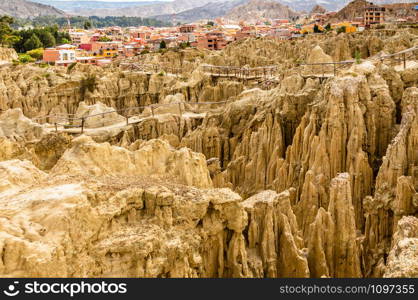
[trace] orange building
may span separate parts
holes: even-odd
[[[235,41],[238,41],[252,37],[256,37],[255,32],[247,30],[240,30],[242,31],[238,31],[235,36]]]
[[[52,63],[56,65],[67,66],[71,64],[72,63],[76,62],[76,54],[75,47],[71,45],[62,45],[55,48],[46,48],[43,53],[43,61],[48,63]]]
[[[189,25],[184,25],[180,26],[179,31],[182,33],[190,33],[194,31],[195,31],[196,27],[196,25],[191,24]]]
[[[206,35],[199,38],[198,37],[197,44],[197,48],[202,48],[210,50],[220,50],[226,47],[228,43],[225,38],[225,37],[222,33],[218,32],[207,33]]]
[[[117,53],[118,55],[118,49],[122,47],[122,43],[120,42],[96,42],[91,44],[91,51],[93,54],[107,57],[111,57],[116,56]]]

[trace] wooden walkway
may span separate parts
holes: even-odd
[[[418,47],[418,46],[415,46],[408,49],[392,54],[376,56],[370,59],[375,60],[380,60],[383,64],[383,61],[388,60],[392,63],[399,64],[397,63],[401,63],[403,64],[403,68],[406,69],[406,64],[407,60],[412,59],[417,59]]]
[[[187,111],[183,111],[183,106],[191,106],[196,108],[190,110],[199,112],[199,107],[203,106],[220,105],[224,105],[230,101],[220,101],[218,102],[189,102],[179,103],[157,104],[125,108],[126,109],[113,110],[106,112],[82,117],[78,117],[74,114],[51,114],[33,118],[32,121],[37,122],[41,124],[50,123],[54,126],[56,133],[60,128],[64,130],[79,128],[79,133],[83,134],[86,128],[87,128],[86,123],[90,119],[95,118],[95,122],[89,122],[87,127],[97,129],[103,127],[111,126],[113,123],[105,125],[103,124],[110,121],[105,119],[106,115],[117,114],[113,120],[120,122],[121,116],[125,118],[124,126],[136,123],[135,119],[143,113],[148,107],[150,111],[150,117],[154,117],[159,113],[155,111],[161,107],[172,107],[180,117]]]
[[[254,80],[265,81],[267,80],[278,79],[278,66],[275,65],[251,68],[245,67],[225,66],[205,64],[201,66],[205,74],[217,78],[228,78],[247,81]],[[356,63],[356,60],[346,60],[346,61],[319,63],[304,63],[296,64],[291,70],[298,70],[298,73],[305,79],[309,78],[318,79],[322,82],[327,79],[336,76],[339,70]],[[178,75],[184,71],[180,68],[173,67],[168,65],[158,64],[126,63],[120,63],[120,67],[125,70],[136,71],[142,72],[147,74],[164,73],[174,74]],[[379,61],[389,60],[395,63],[403,62],[404,69],[406,66],[406,61],[411,58],[416,59],[416,53],[418,46],[415,46],[393,54],[376,56],[368,59],[371,60],[381,60]],[[316,71],[312,72],[306,71],[307,67],[311,67]]]
[[[311,78],[316,79],[318,78],[321,82],[329,78],[336,76],[338,71],[343,68],[354,64],[358,61],[354,60],[347,60],[345,61],[336,62],[318,63],[304,63],[298,64],[299,69],[299,73],[304,79]],[[415,52],[418,51],[418,46],[415,46],[396,53],[385,55],[380,55],[364,60],[359,60],[362,62],[369,60],[379,61],[384,62],[382,61],[389,60],[396,64],[403,63],[403,68],[406,69],[406,63],[408,59],[417,59]],[[312,67],[317,70],[314,72],[307,72],[303,69],[307,67]]]
[[[169,66],[164,66],[160,64],[152,64],[130,63],[120,63],[120,67],[124,70],[141,72],[149,74],[161,73],[162,72],[174,74],[180,74],[182,73],[182,69]]]
[[[146,108],[150,109],[152,117],[155,117],[155,109],[165,106],[175,106],[180,116],[184,113],[182,105],[187,105],[194,106],[227,104],[228,100],[218,102],[192,102],[168,104],[156,104],[145,106],[132,107],[83,117],[77,117],[73,114],[54,114],[38,117],[31,120],[41,123],[53,123],[56,132],[60,127],[64,129],[79,128],[81,134],[84,132],[86,121],[91,118],[104,119],[107,114],[117,114],[124,117],[126,121],[125,125],[129,125],[134,118],[143,113]],[[240,80],[252,80],[256,79],[270,88],[279,82],[279,78],[277,75],[278,68],[276,65],[253,68],[226,66],[202,65],[203,71],[211,76],[215,77],[234,78]],[[347,61],[320,63],[303,63],[296,65],[300,75],[305,79],[309,78],[318,79],[322,82],[327,79],[336,76],[339,69],[355,64],[357,60],[347,60]],[[370,60],[379,61],[389,60],[398,64],[403,62],[403,67],[406,68],[406,63],[408,59],[417,59],[416,53],[418,50],[418,46],[415,46],[396,53],[385,55],[380,55],[367,59]],[[170,71],[174,74],[178,74],[181,69],[175,68],[163,67],[157,64],[121,63],[120,66],[126,70],[134,70],[151,74],[166,71]],[[304,69],[310,66],[315,67],[319,67],[320,71],[312,73],[304,73]],[[90,121],[88,127],[92,126]]]
[[[204,64],[206,65],[202,65],[203,71],[204,73],[208,74],[213,77],[217,77],[234,78],[244,80],[263,79],[274,78],[278,70],[278,66],[276,65],[259,67],[251,68],[244,67],[224,66],[220,66],[210,65]]]

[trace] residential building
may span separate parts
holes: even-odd
[[[255,32],[248,29],[249,30],[245,30],[243,29],[239,31],[235,34],[235,41],[237,41],[245,39],[252,37],[255,37]]]
[[[118,49],[123,47],[122,46],[122,42],[118,41],[114,41],[110,42],[97,42],[91,43],[92,46],[90,51],[95,55],[97,56],[101,56],[112,57],[118,54]]]
[[[98,61],[97,57],[76,57],[76,59],[77,63],[84,64],[91,64],[96,65],[97,63],[97,59]]]
[[[228,43],[225,38],[225,37],[222,33],[216,32],[211,32],[204,35],[206,36],[200,37],[197,41],[197,46],[198,48],[202,48],[210,50],[220,50],[226,47]]]
[[[187,24],[189,25],[184,25],[180,26],[179,31],[182,33],[190,33],[194,31],[195,31],[196,27],[196,25],[192,24]]]
[[[69,34],[73,43],[78,45],[81,44],[89,43],[91,38],[90,37],[86,32],[70,31]]]
[[[62,45],[55,48],[48,48],[44,50],[43,57],[43,61],[48,63],[52,63],[59,66],[67,66],[75,62],[76,62],[76,54],[75,47],[71,45]]]
[[[365,7],[364,14],[364,22],[365,26],[369,26],[373,24],[380,24],[384,22],[385,18],[385,8],[377,5],[375,5],[371,2],[369,5]]]
[[[415,16],[417,23],[418,21],[418,5],[416,5],[415,8]]]

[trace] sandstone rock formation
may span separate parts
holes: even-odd
[[[125,122],[125,118],[117,113],[113,108],[107,106],[100,102],[98,102],[93,105],[88,106],[85,102],[81,102],[76,112],[75,117],[76,119],[80,119],[85,118],[84,126],[88,128],[97,128],[107,126],[118,123]],[[77,120],[77,123],[80,123],[82,121]]]
[[[0,48],[0,67],[2,63],[10,62],[18,59],[18,56],[15,50],[14,49],[4,48]]]
[[[416,58],[409,57],[406,66],[379,59],[379,53],[390,53],[407,48],[418,41],[413,33],[387,30],[378,34],[372,31],[356,34],[309,36],[300,40],[277,42],[265,39],[250,39],[232,44],[222,51],[214,53],[190,49],[171,53],[147,55],[143,60],[155,63],[160,59],[177,66],[184,64],[188,71],[176,75],[168,72],[152,74],[124,69],[116,63],[109,67],[77,66],[70,72],[60,67],[11,66],[0,70],[0,107],[5,111],[0,116],[0,210],[1,276],[100,277],[397,277],[417,276],[418,144],[418,99]],[[219,78],[203,72],[202,63],[242,66],[278,65],[277,86],[265,90],[255,81]],[[299,64],[351,59],[356,51],[360,51],[363,62],[345,65],[321,80],[314,75],[323,71],[294,67]],[[54,128],[54,117],[70,121],[73,115],[87,117],[84,134],[78,129]],[[87,76],[92,86],[84,89]],[[104,118],[102,112],[108,112],[111,118]],[[207,102],[224,101],[221,105]]]
[[[273,192],[266,192],[243,202],[240,196],[227,189],[216,189],[202,190],[174,184],[167,186],[150,178],[145,182],[128,175],[122,179],[86,176],[83,184],[75,177],[64,178],[53,170],[49,176],[37,170],[33,165],[15,160],[7,163],[13,171],[4,173],[6,180],[16,184],[15,190],[8,189],[8,194],[2,194],[1,210],[3,214],[7,213],[9,220],[2,219],[2,231],[0,237],[2,244],[2,262],[0,270],[2,276],[20,276],[97,277],[117,276],[138,277],[210,277],[309,276],[306,258],[301,251],[302,242],[290,204],[291,191],[279,195]],[[21,179],[15,183],[16,171]],[[36,183],[36,189],[27,186]]]
[[[25,117],[21,109],[14,109],[12,110],[8,110],[0,115],[0,137],[7,137],[14,140],[24,140],[29,141],[41,138],[44,133],[44,128],[40,125]]]
[[[408,217],[403,217],[398,224],[393,239],[393,247],[389,254],[387,268],[384,277],[401,277],[414,278],[418,277],[418,261],[416,247],[417,249],[418,239],[417,235],[418,229],[418,219],[410,216]]]
[[[191,152],[190,150],[185,148],[175,151],[167,143],[160,140],[152,140],[146,143],[142,144],[138,150],[131,152],[123,148],[115,147],[108,144],[97,144],[90,137],[82,136],[72,141],[73,147],[65,152],[62,157],[53,168],[52,172],[62,174],[69,173],[71,174],[101,176],[108,175],[137,175],[150,176],[157,175],[164,176],[180,183],[197,186],[203,188],[211,187],[212,185],[203,155]]]

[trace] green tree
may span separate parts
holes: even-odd
[[[325,26],[325,30],[327,31],[330,31],[332,28],[330,23],[329,23]]]
[[[160,49],[166,49],[167,47],[166,43],[163,39],[160,43]]]
[[[84,24],[84,26],[83,26],[85,30],[91,29],[92,27],[92,23],[89,21],[85,21]]]
[[[42,49],[33,49],[35,50],[31,50],[25,53],[30,56],[36,60],[38,60],[42,59],[44,50]]]
[[[87,76],[83,78],[80,82],[80,90],[81,98],[84,100],[87,91],[93,92],[95,90],[97,82],[96,81],[96,75],[90,74],[87,75]]]
[[[338,28],[337,31],[338,34],[343,33],[347,32],[346,31],[346,26],[342,26]]]
[[[32,34],[31,38],[27,40],[26,41],[24,44],[24,48],[27,52],[28,51],[35,49],[42,48],[43,46],[42,42],[40,40],[36,34]]]
[[[101,42],[111,42],[112,40],[112,39],[106,36],[102,36],[104,37],[100,37],[98,41]]]
[[[15,19],[14,18],[10,16],[4,15],[5,16],[1,16],[0,19],[0,23],[4,23],[10,25],[14,24],[15,23]]]
[[[355,56],[356,64],[360,64],[361,62],[361,55],[359,50],[356,50],[355,52]]]
[[[37,61],[34,58],[27,54],[19,54],[19,62],[22,63],[29,63]]]
[[[11,25],[15,22],[14,18],[7,16],[3,16],[1,17],[0,18],[0,45],[4,46],[9,47],[13,45],[19,41],[19,37],[16,36],[13,32],[11,28]]]
[[[0,44],[4,45],[6,47],[11,47],[15,44],[19,42],[21,39],[20,37],[13,35],[7,35],[7,34],[0,37]]]
[[[313,28],[314,33],[320,33],[323,31],[320,30],[318,25],[316,23]]]
[[[60,42],[60,44],[70,44],[71,43],[70,40],[66,39],[67,38],[62,38]]]
[[[48,48],[56,46],[56,40],[54,36],[53,36],[51,32],[45,30],[38,33],[39,38],[42,43],[44,48]]]

